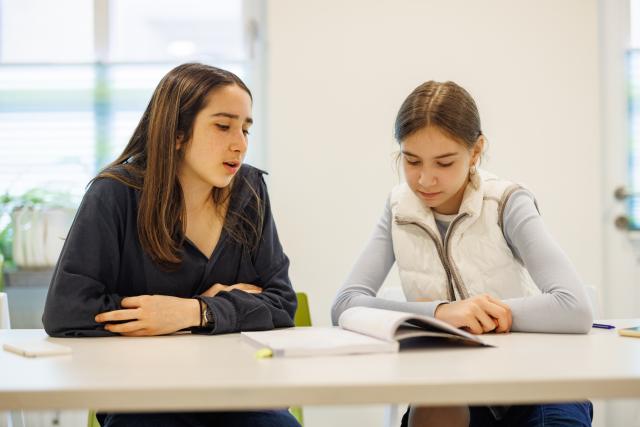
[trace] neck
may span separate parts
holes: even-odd
[[[456,214],[459,212],[463,199],[466,188],[466,185],[463,185],[456,193],[456,194],[439,206],[433,208],[434,211],[440,214],[449,215]]]
[[[183,175],[179,175],[179,181],[182,188],[186,211],[187,211],[187,215],[200,212],[205,209],[213,207],[212,194],[213,187],[204,183],[201,181],[191,179],[188,177]]]

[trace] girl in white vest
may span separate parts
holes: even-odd
[[[593,317],[587,293],[570,261],[548,232],[538,212],[534,196],[521,186],[479,170],[478,166],[485,143],[476,104],[467,91],[453,82],[442,83],[430,81],[417,87],[406,99],[398,112],[395,124],[395,137],[401,147],[401,160],[406,181],[391,190],[384,212],[363,252],[337,295],[332,308],[333,323],[348,307],[365,306],[426,314],[477,334],[516,331],[559,333],[587,333],[591,328]],[[592,408],[590,401],[559,404],[524,405],[505,407],[410,407],[402,421],[402,426],[591,426]],[[406,302],[391,301],[375,297],[393,263],[397,263]]]

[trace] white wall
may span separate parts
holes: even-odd
[[[484,166],[505,177],[522,182],[534,190],[548,226],[568,253],[586,282],[600,286],[602,270],[601,175],[598,98],[598,22],[596,0],[478,1],[446,0],[348,0],[274,0],[267,2],[267,74],[266,97],[269,183],[273,209],[284,247],[292,261],[290,273],[295,288],[309,293],[314,324],[329,325],[331,301],[366,241],[383,208],[385,197],[399,178],[393,168],[396,145],[392,138],[393,120],[402,101],[414,87],[428,79],[457,81],[471,92],[479,105],[484,131],[491,141]],[[306,426],[382,425],[382,407],[332,408],[305,408]]]
[[[328,0],[318,1],[275,0],[267,5],[267,100],[270,188],[273,207],[281,238],[292,263],[290,273],[295,287],[310,294],[314,323],[328,324],[331,301],[380,216],[387,193],[398,180],[392,154],[397,149],[392,137],[393,120],[401,102],[415,86],[428,79],[456,81],[469,90],[479,105],[484,131],[490,141],[485,167],[503,176],[527,184],[536,193],[543,216],[555,236],[568,253],[586,282],[598,285],[601,279],[601,167],[599,134],[597,0],[543,0],[533,1],[487,0],[480,2],[455,0],[407,1]]]

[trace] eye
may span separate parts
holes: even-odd
[[[249,130],[247,129],[243,129],[243,133],[245,136],[249,136],[250,134]]]
[[[230,126],[228,125],[220,124],[216,124],[216,128],[217,126],[220,130],[225,131],[229,130]]]
[[[437,165],[441,167],[445,167],[445,168],[450,166],[455,162],[451,161],[453,162],[445,163],[437,162]]]
[[[405,160],[409,165],[414,166],[418,165],[420,164],[420,160],[416,160],[405,158]]]

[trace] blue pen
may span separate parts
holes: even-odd
[[[595,323],[594,322],[592,326],[593,328],[610,329],[615,329],[615,326],[606,324]]]

